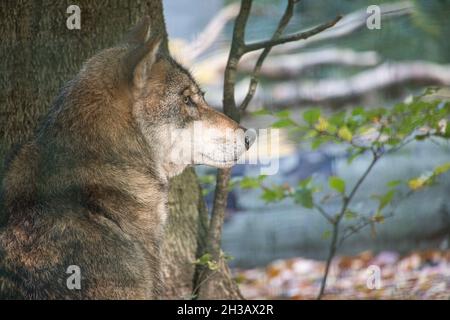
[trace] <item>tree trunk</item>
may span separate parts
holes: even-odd
[[[152,23],[152,31],[162,34],[165,40],[162,46],[167,51],[167,34],[165,26],[161,0],[144,0],[132,1],[114,0],[102,1],[78,0],[77,4],[81,10],[81,30],[70,30],[66,27],[67,7],[73,3],[65,1],[19,0],[17,1],[3,1],[0,5],[0,39],[0,104],[0,179],[3,175],[3,161],[11,148],[29,139],[41,117],[45,114],[62,85],[76,74],[84,61],[98,51],[113,45],[145,14],[150,15]],[[208,217],[196,176],[192,169],[188,169],[182,175],[172,180],[169,201],[170,210],[163,249],[163,271],[167,290],[162,298],[191,298],[195,285],[195,273],[196,267],[193,263],[204,244],[207,231]],[[238,289],[231,280],[227,267],[223,266],[221,274],[226,274],[219,286],[224,288],[222,293],[212,295],[211,298],[239,298]],[[0,215],[0,223],[7,218]]]

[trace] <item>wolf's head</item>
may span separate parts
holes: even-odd
[[[131,31],[124,42],[115,47],[104,50],[87,61],[77,76],[66,87],[57,100],[41,130],[41,144],[48,146],[51,158],[47,162],[57,167],[62,154],[69,160],[76,158],[80,161],[87,161],[103,159],[108,162],[149,166],[159,174],[166,177],[173,177],[189,165],[204,164],[217,167],[230,167],[238,160],[254,141],[254,135],[223,114],[210,107],[205,100],[202,91],[189,72],[166,53],[159,49],[160,37],[150,33],[150,21],[147,16]],[[52,156],[57,152],[60,156]]]
[[[129,84],[133,99],[133,114],[138,126],[146,140],[159,155],[164,168],[170,176],[178,173],[188,165],[203,164],[219,167],[231,167],[251,145],[255,136],[228,117],[210,107],[204,98],[204,93],[189,72],[169,56],[159,53],[160,38],[156,35],[152,35],[149,29],[149,20],[146,16],[130,33],[127,41],[130,47],[123,60],[123,64],[129,76]]]

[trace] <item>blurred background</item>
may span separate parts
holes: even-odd
[[[242,121],[245,127],[267,128],[275,121],[273,115],[255,116],[251,113],[262,108],[274,112],[284,109],[290,110],[294,117],[309,107],[320,107],[327,113],[359,106],[370,107],[388,107],[422,93],[427,87],[439,88],[433,96],[447,101],[450,97],[450,41],[450,1],[438,0],[394,1],[304,0],[295,7],[295,14],[287,29],[288,33],[310,28],[342,14],[343,18],[336,26],[307,40],[290,43],[275,47],[261,70],[261,81],[247,115]],[[261,190],[233,189],[230,193],[222,246],[224,251],[234,258],[229,262],[234,269],[244,295],[248,297],[307,297],[316,293],[309,286],[317,285],[329,247],[329,225],[323,217],[288,200],[270,204],[261,199]],[[360,231],[342,245],[330,275],[331,291],[359,285],[364,294],[374,297],[365,286],[365,270],[373,263],[386,266],[387,278],[392,279],[389,294],[400,297],[398,273],[415,272],[411,279],[436,275],[435,281],[423,288],[419,282],[408,280],[413,291],[426,297],[449,297],[450,279],[448,249],[450,238],[450,182],[447,174],[439,183],[401,203],[389,222],[378,225],[375,234],[370,228]],[[189,67],[204,88],[208,102],[220,109],[222,100],[223,72],[232,35],[232,24],[239,8],[239,2],[218,0],[198,1],[194,7],[190,1],[172,0],[165,2],[166,20],[173,54]],[[279,170],[277,174],[267,177],[266,182],[292,185],[310,176],[326,181],[329,176],[338,175],[353,184],[370,161],[364,156],[348,166],[345,151],[333,145],[324,145],[313,152],[281,132]],[[415,142],[400,152],[385,157],[367,179],[355,199],[355,207],[367,209],[374,205],[366,200],[368,194],[383,189],[387,181],[395,179],[406,180],[450,160],[450,145],[443,143]],[[246,35],[247,42],[269,38],[285,8],[285,1],[258,0],[254,3]],[[241,60],[236,100],[243,99],[256,56],[248,54]],[[371,30],[366,25],[368,5],[379,5],[381,16],[380,28]],[[238,165],[233,170],[233,177],[258,176],[260,168],[256,165]],[[205,183],[205,197],[210,208],[213,200],[213,187]],[[214,174],[214,170],[201,167],[196,169],[201,176]]]

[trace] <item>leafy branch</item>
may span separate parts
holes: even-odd
[[[329,177],[328,186],[340,200],[340,208],[335,215],[323,206],[333,195],[327,194],[318,202],[313,195],[323,189],[313,183],[312,176],[299,182],[298,186],[294,188],[285,184],[268,186],[262,185],[263,179],[245,177],[245,183],[241,183],[241,188],[255,188],[261,186],[263,191],[262,198],[267,202],[275,202],[292,197],[296,203],[308,209],[313,209],[323,216],[332,227],[330,245],[324,275],[321,282],[318,299],[323,297],[331,264],[338,249],[348,238],[369,226],[375,231],[375,224],[384,222],[386,218],[393,217],[399,202],[408,198],[415,192],[435,183],[440,175],[450,170],[450,163],[445,163],[437,167],[432,171],[411,179],[405,183],[401,181],[390,181],[387,186],[389,190],[384,194],[371,196],[372,199],[378,201],[378,207],[372,215],[368,217],[349,209],[357,193],[380,159],[389,154],[397,152],[414,141],[422,141],[428,139],[450,139],[450,132],[447,122],[450,115],[450,104],[439,101],[427,102],[418,97],[408,104],[401,103],[389,109],[381,108],[367,110],[356,108],[350,111],[339,112],[326,116],[322,114],[320,109],[310,109],[303,113],[303,124],[293,120],[289,111],[285,110],[272,114],[277,118],[272,127],[288,129],[302,141],[310,141],[313,150],[326,143],[340,144],[346,147],[349,164],[356,158],[366,154],[370,154],[370,161],[351,189],[347,191],[346,180],[336,176]],[[358,218],[359,222],[341,231],[341,223],[344,217]],[[392,204],[398,189],[407,186],[408,192],[399,198],[396,205]],[[391,212],[383,214],[387,207],[391,207]]]

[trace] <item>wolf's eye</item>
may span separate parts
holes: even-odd
[[[192,107],[196,106],[195,105],[190,96],[185,96],[184,99],[184,103],[189,106]]]

